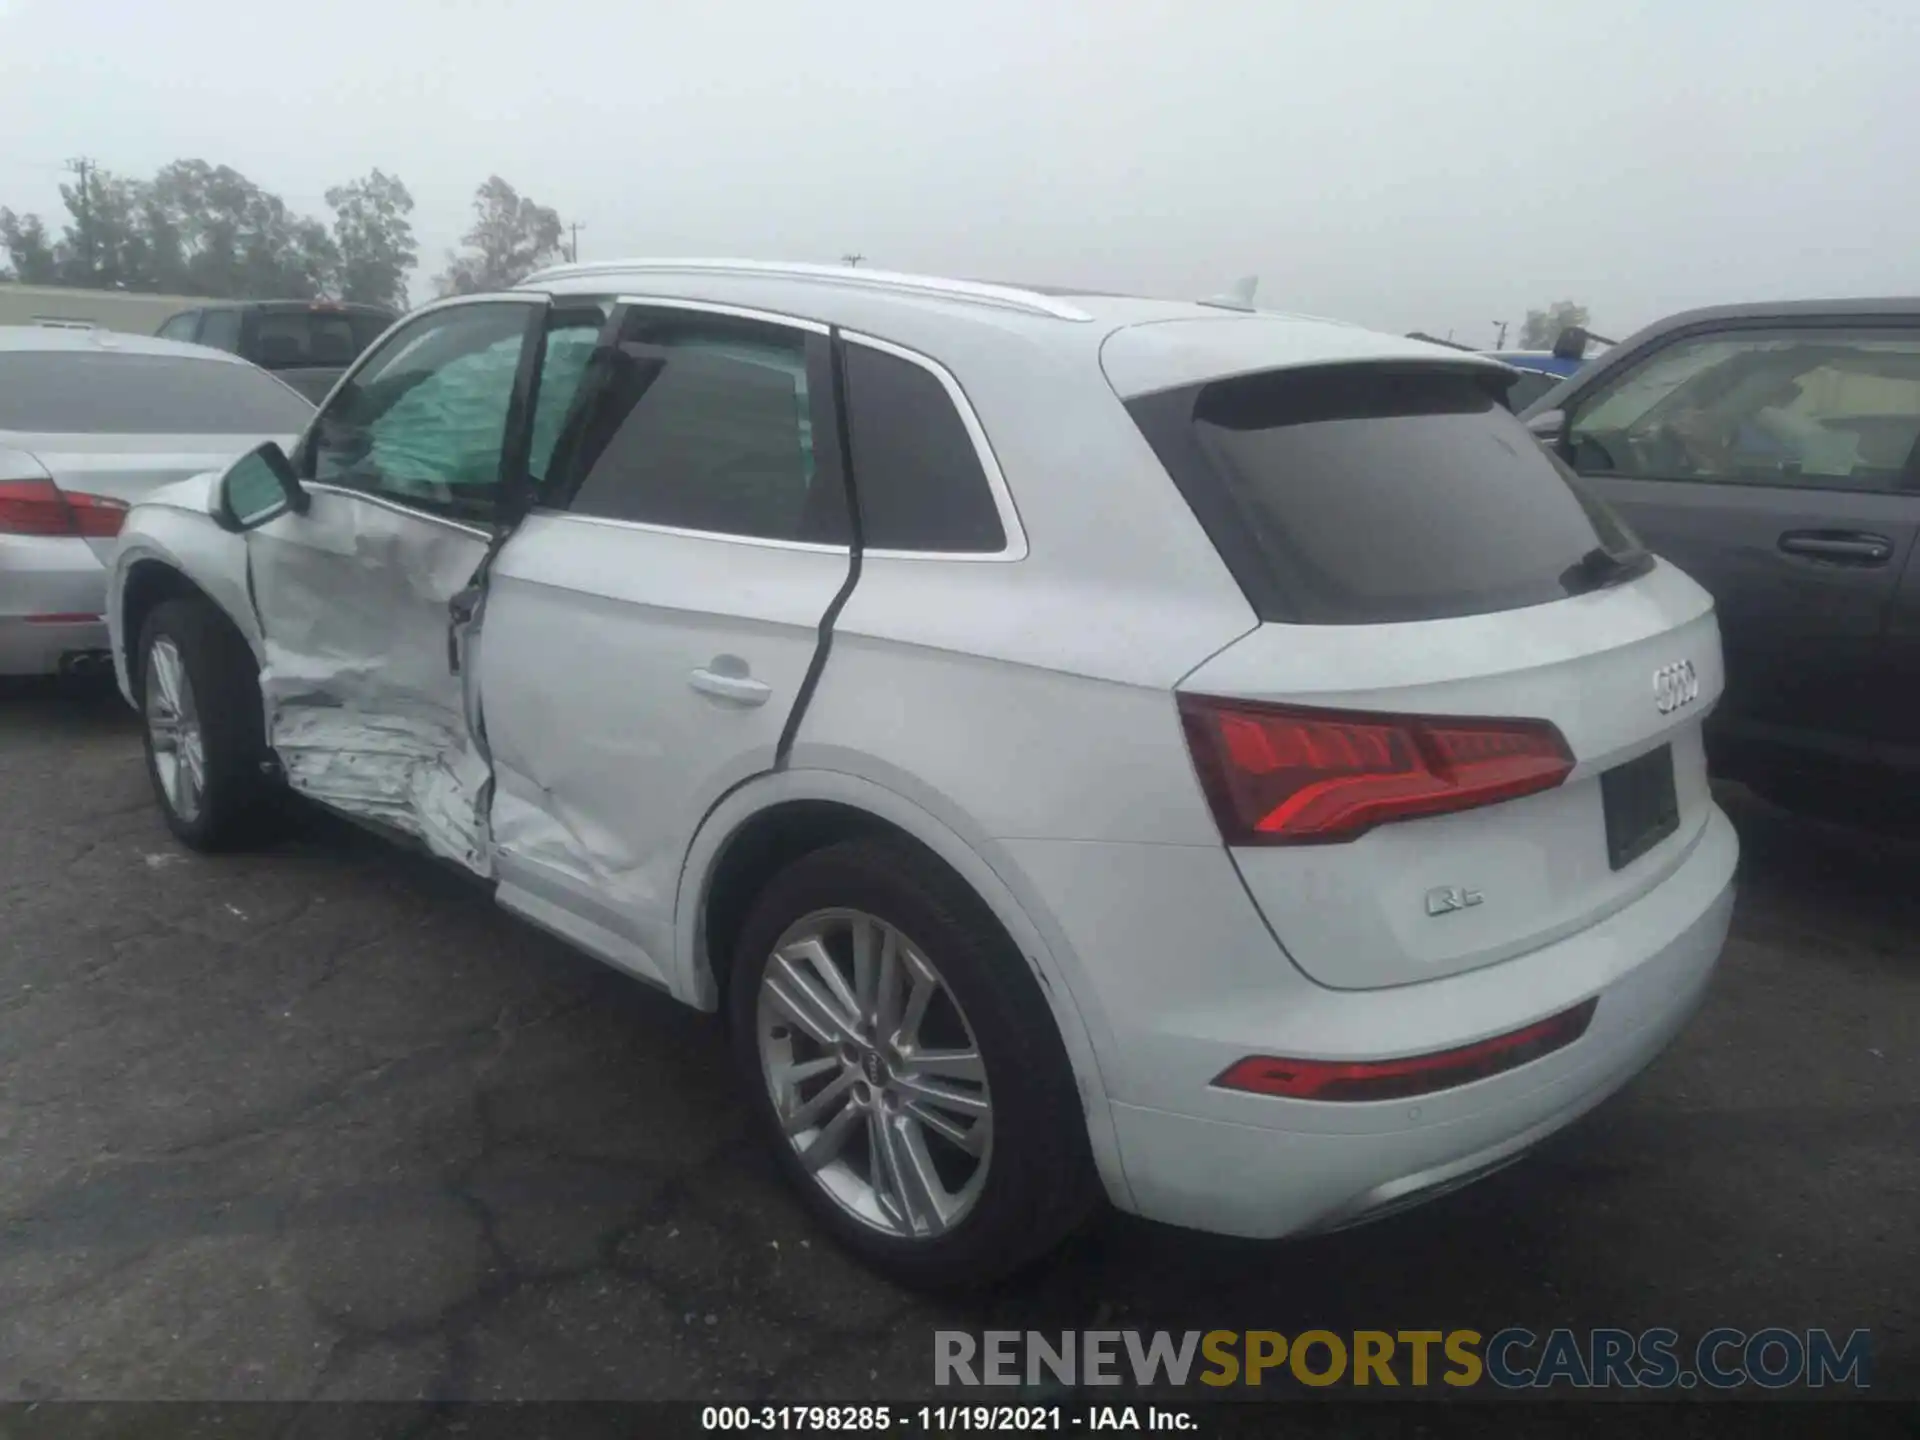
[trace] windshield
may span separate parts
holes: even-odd
[[[312,405],[273,378],[246,364],[189,357],[80,352],[20,352],[0,353],[0,428],[33,433],[198,434],[288,435],[305,427],[312,413]]]

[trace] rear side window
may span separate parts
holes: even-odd
[[[838,468],[817,453],[815,411],[823,395],[824,352],[812,353],[807,333],[751,320],[636,311],[630,314],[604,368],[593,379],[584,424],[556,450],[552,468],[564,488],[577,476],[567,508],[577,514],[746,538],[844,543],[847,537],[845,490]]]
[[[1260,373],[1133,399],[1128,407],[1261,615],[1267,621],[1322,624],[1388,623],[1487,613],[1559,600],[1620,573],[1619,567],[1595,563],[1595,551],[1645,565],[1629,535],[1527,432],[1498,398],[1499,385],[1458,369],[1359,365]]]
[[[1006,548],[1006,535],[975,443],[941,380],[926,367],[855,341],[845,348],[845,374],[853,471],[866,549],[958,553],[996,553]]]
[[[15,351],[0,354],[0,430],[54,433],[162,434],[287,434],[303,430],[314,412],[312,406],[282,384],[250,366],[223,360],[149,355]]]

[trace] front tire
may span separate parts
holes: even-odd
[[[266,830],[274,796],[266,771],[267,751],[257,672],[249,647],[223,614],[205,599],[185,597],[165,601],[152,611],[142,628],[135,654],[148,772],[168,828],[190,848],[210,852],[239,848],[260,838]]]
[[[998,1280],[1052,1248],[1084,1218],[1097,1192],[1077,1089],[1048,1007],[1023,958],[976,896],[937,862],[885,841],[857,839],[808,854],[777,875],[757,897],[742,929],[730,981],[729,1008],[736,1061],[753,1108],[781,1166],[819,1222],[845,1247],[892,1278],[914,1286],[949,1288]]]

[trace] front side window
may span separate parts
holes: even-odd
[[[193,342],[200,311],[189,311],[173,317],[164,323],[158,332],[158,337],[176,341]]]
[[[703,314],[637,310],[630,312],[595,384],[595,400],[565,458],[571,512],[578,514],[740,537],[841,543],[846,539],[845,494],[839,474],[815,455],[815,406],[822,398],[817,380],[824,357],[812,357],[806,333],[759,321]]]
[[[1670,344],[1581,402],[1568,425],[1572,464],[1579,472],[1635,478],[1877,491],[1899,488],[1920,441],[1920,331],[1811,329],[1788,331],[1737,331],[1696,337]]]
[[[316,425],[307,470],[316,481],[376,494],[461,519],[489,521],[502,476],[506,427],[529,318],[529,306],[509,301],[462,305],[427,314],[396,332],[333,397]]]

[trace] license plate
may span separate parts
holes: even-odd
[[[1679,819],[1671,746],[1664,746],[1601,774],[1601,786],[1610,866],[1617,871],[1639,858],[1677,830]]]

